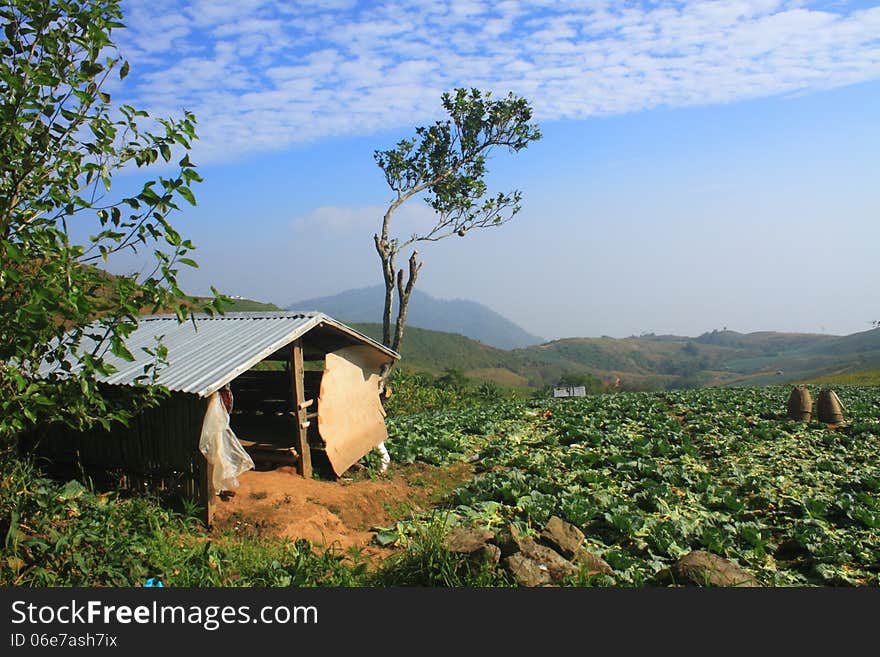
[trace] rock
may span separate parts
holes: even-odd
[[[691,583],[699,585],[726,587],[756,587],[760,586],[757,580],[750,574],[734,563],[717,555],[708,552],[696,550],[689,553],[678,560],[672,568],[672,573],[679,583]]]
[[[614,572],[610,565],[600,557],[584,549],[580,549],[574,557],[574,563],[579,566],[587,568],[588,575],[605,574],[605,575],[614,576]]]
[[[501,558],[501,552],[500,548],[492,544],[488,543],[483,546],[482,549],[471,554],[471,558],[482,563],[487,562],[494,565],[499,563]]]
[[[540,535],[541,542],[555,550],[566,558],[570,560],[575,557],[584,541],[584,534],[580,529],[556,516],[551,517],[546,526]]]
[[[445,548],[451,552],[468,555],[471,560],[478,563],[490,562],[494,564],[500,563],[501,555],[501,549],[487,542],[495,537],[491,530],[466,528],[459,527],[450,531],[445,538]]]
[[[551,548],[538,544],[533,539],[527,538],[523,538],[520,543],[521,550],[520,554],[538,563],[542,568],[546,568],[550,575],[552,582],[557,583],[568,576],[577,575],[578,569],[573,564]]]
[[[522,584],[526,586],[534,586],[544,584],[561,582],[565,577],[576,575],[579,570],[570,561],[551,548],[537,543],[534,539],[522,536],[512,523],[505,532],[496,537],[505,566],[517,579]],[[527,581],[539,583],[523,583]]]
[[[522,537],[519,531],[513,523],[509,523],[509,533],[511,541],[519,547]]]
[[[495,543],[500,547],[502,558],[508,557],[521,551],[520,543],[522,539],[519,532],[513,524],[509,524],[508,528],[499,532],[495,538]]]
[[[495,535],[489,530],[457,527],[451,530],[446,536],[444,541],[446,549],[452,552],[464,554],[470,554],[482,550],[490,539],[491,540]]]
[[[521,553],[516,553],[504,559],[504,566],[514,577],[520,586],[533,587],[545,585],[551,583],[551,577],[548,569],[535,561],[526,557]]]
[[[670,568],[663,568],[650,577],[648,581],[653,584],[656,585],[668,586],[674,584],[674,578]]]

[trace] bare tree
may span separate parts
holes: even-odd
[[[404,250],[420,242],[434,242],[455,235],[463,237],[471,230],[502,225],[519,212],[521,196],[519,191],[488,196],[485,181],[487,155],[496,147],[507,147],[510,152],[517,152],[541,137],[538,127],[531,122],[532,109],[525,99],[510,94],[502,100],[492,100],[490,92],[461,88],[442,95],[442,106],[450,117],[429,127],[417,127],[415,138],[400,141],[394,149],[374,152],[375,160],[384,173],[388,185],[395,194],[383,217],[380,231],[374,235],[375,248],[381,260],[385,291],[383,319],[383,343],[398,352],[403,336],[409,301],[423,263],[414,249],[405,268],[397,269],[396,258]],[[404,239],[392,236],[392,220],[398,208],[413,197],[420,197],[436,212],[436,222],[423,232],[415,233]],[[395,291],[400,301],[392,337],[392,325]]]

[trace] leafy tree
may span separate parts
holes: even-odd
[[[566,372],[560,376],[558,385],[565,387],[585,387],[587,394],[598,394],[605,391],[605,387],[601,380],[586,372]]]
[[[500,386],[493,381],[486,381],[480,384],[476,394],[478,398],[484,401],[492,402],[499,401],[504,398],[504,393]]]
[[[448,367],[444,369],[444,374],[436,379],[436,385],[449,388],[460,391],[464,390],[468,385],[468,380],[463,371],[459,368],[452,367]]]
[[[187,154],[172,163],[172,152],[188,151],[195,134],[195,117],[186,111],[180,119],[151,120],[146,113],[125,104],[115,108],[105,88],[112,75],[124,80],[130,68],[113,44],[113,31],[123,27],[120,0],[11,0],[0,5],[0,243],[0,439],[7,441],[18,432],[43,422],[62,421],[79,427],[125,419],[140,406],[155,401],[161,390],[152,383],[165,352],[159,343],[152,351],[153,363],[145,369],[142,389],[125,400],[110,400],[97,379],[113,370],[104,358],[108,351],[127,360],[133,358],[124,343],[142,311],[174,310],[182,321],[189,313],[189,301],[177,285],[178,266],[197,266],[187,255],[194,247],[167,221],[181,199],[195,205],[191,184],[201,180]],[[111,194],[112,175],[127,167],[144,167],[160,162],[172,175],[148,181],[132,196]],[[141,273],[114,277],[100,269],[124,251],[139,253],[152,248],[151,264]],[[205,308],[219,307],[217,295]],[[38,374],[41,362],[52,370]]]
[[[517,191],[488,196],[485,180],[487,156],[497,147],[506,147],[512,152],[517,152],[541,137],[538,127],[531,122],[532,109],[526,100],[511,94],[500,100],[493,100],[489,92],[459,88],[442,96],[442,106],[450,117],[429,127],[416,127],[416,137],[400,141],[394,149],[374,152],[374,157],[394,195],[383,217],[380,231],[374,235],[375,247],[381,261],[385,290],[383,321],[383,343],[398,352],[401,345],[410,297],[422,265],[415,249],[409,257],[407,271],[397,268],[396,258],[404,250],[420,242],[433,242],[455,235],[463,237],[472,230],[502,225],[520,211],[521,192]],[[436,213],[436,222],[428,229],[405,238],[393,237],[391,233],[394,214],[403,203],[414,197],[421,197]],[[399,303],[393,336],[391,330],[395,290]]]

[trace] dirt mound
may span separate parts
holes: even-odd
[[[363,548],[363,554],[374,558],[387,556],[391,552],[370,544],[373,537],[372,527],[389,525],[400,519],[436,506],[448,492],[471,477],[471,469],[463,463],[449,468],[437,468],[423,464],[393,465],[383,476],[373,479],[363,476],[344,477],[336,481],[305,479],[299,476],[294,467],[285,466],[266,471],[248,471],[239,477],[240,485],[229,498],[217,500],[214,516],[214,525],[217,530],[230,529],[237,533],[256,535],[307,539],[318,548],[345,551],[355,548]]]

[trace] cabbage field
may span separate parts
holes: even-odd
[[[790,387],[716,389],[654,393],[620,393],[577,399],[540,399],[389,419],[388,448],[396,462],[422,461],[442,466],[462,459],[474,463],[474,477],[452,493],[444,511],[423,515],[379,533],[380,542],[404,546],[420,527],[438,522],[500,529],[512,522],[526,532],[539,528],[554,514],[578,526],[586,536],[586,547],[613,567],[616,576],[597,575],[594,585],[649,586],[682,555],[699,548],[738,562],[765,586],[880,586],[880,388],[838,385],[835,389],[845,407],[845,424],[835,427],[815,421],[806,424],[784,418]]]

